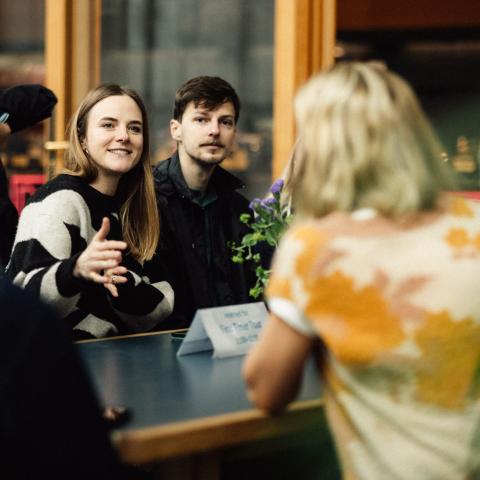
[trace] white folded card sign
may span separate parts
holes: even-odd
[[[263,302],[252,303],[202,309],[197,310],[191,325],[177,353],[179,356],[213,349],[213,356],[220,358],[245,354],[258,338],[259,333],[264,325],[267,317],[267,311]]]

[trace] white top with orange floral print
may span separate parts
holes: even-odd
[[[296,225],[285,235],[277,252],[267,294],[270,309],[285,322],[307,336],[320,336],[328,349],[327,363],[322,374],[327,414],[346,479],[393,479],[424,480],[480,478],[480,204],[457,197],[449,197],[445,211],[421,214],[415,221],[399,224],[377,215],[351,215],[336,213],[322,219]]]

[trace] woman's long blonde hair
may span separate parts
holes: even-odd
[[[418,211],[435,209],[440,191],[452,188],[450,175],[442,160],[442,147],[409,85],[397,75],[374,64],[354,62],[341,62],[328,71],[312,78],[299,92],[295,100],[295,110],[299,135],[295,155],[296,171],[291,183],[295,211],[302,217],[319,217],[336,210],[351,211],[364,207],[374,208],[385,216],[396,217],[412,214]]]
[[[96,164],[83,150],[82,143],[86,135],[89,112],[93,106],[107,97],[125,95],[133,99],[141,111],[143,124],[143,148],[140,160],[134,168],[122,176],[117,191],[121,205],[120,211],[123,239],[127,244],[132,255],[140,261],[151,259],[155,252],[160,232],[159,216],[157,209],[152,169],[149,152],[149,132],[147,112],[141,97],[132,89],[111,83],[98,86],[89,92],[74,114],[68,126],[69,146],[66,152],[66,173],[83,177],[89,184],[97,178],[98,172]]]

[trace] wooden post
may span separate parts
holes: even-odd
[[[100,74],[99,62],[100,54],[100,42],[101,0],[46,0],[46,29],[45,53],[46,75],[46,86],[54,91],[58,98],[58,103],[54,112],[51,128],[46,132],[45,145],[47,153],[44,163],[48,179],[64,167],[63,153],[66,146],[66,127],[71,116],[77,106],[88,90],[99,82]]]
[[[334,60],[335,32],[335,14],[336,0],[276,0],[275,7],[274,96],[273,119],[273,147],[272,176],[275,180],[281,175],[290,157],[296,136],[293,106],[293,101],[298,88],[314,73],[331,65]]]

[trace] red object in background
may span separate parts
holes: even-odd
[[[480,200],[480,191],[451,191],[453,192],[448,192],[454,195],[465,197],[470,199],[479,200]]]
[[[27,200],[36,190],[40,186],[45,183],[45,175],[41,174],[15,174],[10,176],[10,184],[9,191],[10,197],[18,212],[20,214]]]

